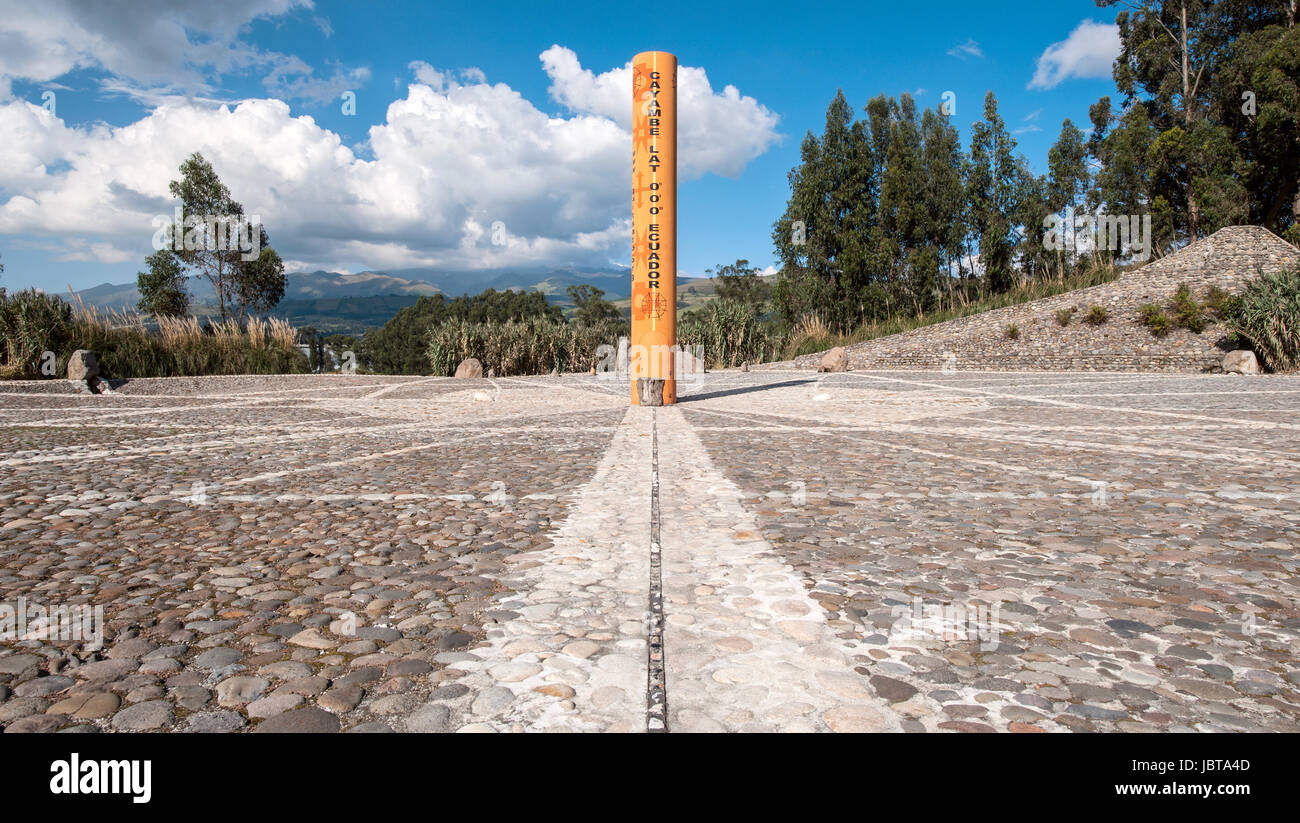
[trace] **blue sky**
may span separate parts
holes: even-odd
[[[938,107],[943,92],[954,92],[964,142],[990,88],[1030,164],[1040,172],[1065,116],[1084,128],[1090,104],[1115,90],[1106,70],[1114,45],[1110,28],[1114,13],[1090,2],[774,3],[360,3],[241,0],[220,4],[144,0],[111,17],[95,4],[55,0],[37,13],[18,2],[0,2],[0,286],[51,290],[133,280],[151,246],[150,215],[171,212],[165,185],[186,153],[201,149],[248,211],[262,214],[271,238],[293,269],[503,268],[627,264],[629,213],[623,167],[630,157],[619,73],[638,50],[661,49],[677,54],[681,66],[695,68],[693,102],[682,101],[684,181],[679,190],[679,265],[687,275],[742,256],[763,267],[773,263],[770,232],[787,199],[786,178],[805,130],[821,131],[827,104],[839,87],[858,111],[875,94],[915,93],[920,107]],[[486,230],[499,219],[511,234],[508,247],[489,244]],[[342,90],[356,92],[356,115],[341,112]],[[41,108],[46,90],[55,92],[53,113]]]

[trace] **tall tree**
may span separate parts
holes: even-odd
[[[580,324],[591,325],[608,320],[617,320],[622,316],[619,311],[611,302],[605,300],[603,290],[589,284],[575,284],[567,287],[566,293],[575,304],[574,321]]]
[[[285,280],[279,256],[269,247],[269,239],[261,226],[249,223],[240,204],[232,198],[230,191],[221,181],[210,163],[197,152],[186,159],[180,167],[181,178],[168,184],[171,194],[180,199],[185,216],[185,225],[171,227],[171,231],[181,233],[180,242],[173,243],[174,236],[164,238],[182,263],[193,268],[213,286],[222,320],[235,316],[241,323],[248,312],[262,312],[274,307],[284,293]],[[250,253],[255,254],[251,260],[243,259]],[[254,234],[259,242],[253,247]]]
[[[983,119],[972,126],[969,172],[967,191],[971,212],[972,229],[975,233],[988,287],[994,293],[1007,292],[1014,284],[1013,260],[1019,233],[1015,221],[1021,198],[1019,165],[1014,155],[1016,144],[999,113],[995,95],[990,91],[986,94]]]
[[[875,201],[871,193],[872,159],[862,124],[854,123],[853,112],[840,90],[827,110],[825,131],[820,139],[808,132],[801,145],[801,164],[789,173],[791,196],[784,214],[775,223],[772,236],[782,269],[774,290],[783,314],[791,323],[805,314],[819,314],[826,322],[839,327],[848,326],[862,314],[870,243],[870,233]]]
[[[1175,222],[1175,232],[1191,241],[1224,225],[1253,218],[1282,231],[1297,213],[1278,219],[1297,188],[1296,144],[1269,130],[1276,123],[1287,133],[1295,111],[1293,91],[1300,59],[1289,57],[1296,3],[1284,0],[1096,0],[1100,7],[1121,6],[1116,18],[1122,46],[1113,76],[1126,98],[1124,109],[1142,105],[1157,136],[1149,157],[1153,213],[1162,200]],[[1269,71],[1270,58],[1279,72]]]
[[[1068,118],[1063,121],[1061,131],[1057,141],[1048,151],[1048,175],[1045,188],[1046,206],[1051,213],[1055,213],[1072,222],[1076,206],[1088,188],[1090,178],[1087,162],[1087,149],[1083,132]],[[1063,249],[1058,245],[1057,253],[1058,275],[1064,276]],[[1073,237],[1072,227],[1068,234]]]
[[[1089,210],[1102,210],[1117,215],[1137,215],[1151,213],[1153,223],[1153,243],[1158,250],[1168,249],[1177,237],[1179,221],[1175,220],[1174,207],[1161,187],[1168,188],[1168,177],[1153,179],[1153,166],[1150,159],[1158,134],[1143,105],[1131,106],[1118,117],[1111,110],[1109,98],[1103,98],[1089,111],[1095,129],[1089,140],[1090,153],[1098,160],[1099,167],[1087,196]]]
[[[137,288],[141,296],[137,306],[140,311],[159,317],[182,317],[189,313],[189,296],[186,286],[186,278],[179,260],[171,250],[164,248],[146,258],[148,271],[137,274]]]
[[[769,279],[761,276],[760,270],[750,265],[748,260],[738,259],[734,264],[720,265],[707,271],[715,277],[715,291],[719,299],[735,302],[752,307],[759,314],[766,312],[771,295],[771,284]]]
[[[929,215],[927,207],[926,181],[923,174],[924,151],[913,98],[905,93],[898,102],[891,101],[891,123],[880,190],[879,221],[882,234],[881,250],[889,256],[889,279],[899,305],[906,303],[914,314],[919,316],[936,302],[940,286],[937,249],[928,243]]]
[[[234,284],[238,310],[238,318],[242,324],[247,313],[261,314],[272,310],[283,297],[287,283],[283,263],[278,253],[267,244],[266,234],[262,230],[260,252],[256,258],[246,261],[241,258],[237,264]]]
[[[960,277],[960,264],[964,251],[965,229],[963,224],[965,163],[958,132],[947,117],[926,108],[921,123],[923,150],[921,168],[924,190],[925,219],[924,230],[927,245],[934,249],[942,273],[941,282],[951,306],[954,265]]]

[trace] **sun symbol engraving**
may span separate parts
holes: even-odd
[[[642,296],[640,303],[640,311],[643,317],[657,319],[661,318],[667,313],[668,307],[668,302],[665,297],[657,291],[651,291]]]

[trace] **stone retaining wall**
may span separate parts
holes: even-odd
[[[852,370],[908,369],[1198,372],[1218,369],[1227,348],[1228,330],[1214,322],[1199,335],[1180,328],[1159,339],[1137,320],[1138,307],[1148,302],[1167,306],[1179,285],[1188,284],[1199,299],[1212,285],[1235,294],[1260,273],[1300,263],[1300,251],[1260,226],[1243,226],[1224,229],[1176,253],[1128,273],[1112,282],[1036,301],[974,315],[847,347]],[[1109,321],[1093,327],[1083,319],[1093,305],[1106,307]],[[783,367],[816,368],[821,354],[803,356]],[[1074,305],[1078,310],[1068,326],[1057,325],[1055,312]],[[1011,340],[1006,331],[1013,323],[1019,330],[1019,339]]]

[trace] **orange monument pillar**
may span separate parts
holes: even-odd
[[[653,398],[646,404],[665,405],[676,403],[675,358],[676,331],[677,127],[677,57],[665,52],[654,51],[637,54],[633,60],[633,228],[630,349],[629,356],[632,404],[641,404],[638,381],[649,380],[645,388]],[[662,384],[662,400],[656,401]]]

